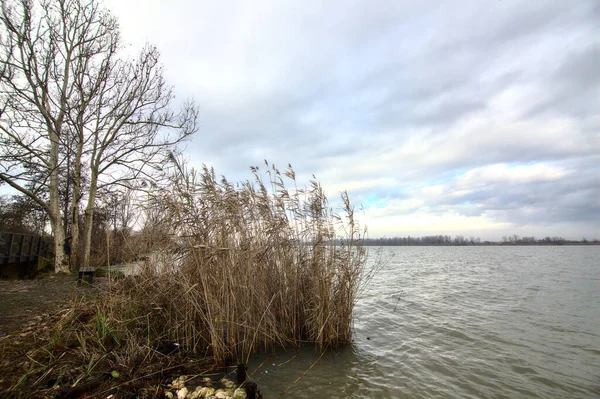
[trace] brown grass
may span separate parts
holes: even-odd
[[[352,311],[365,274],[366,249],[360,244],[363,233],[354,218],[354,212],[346,193],[342,193],[342,216],[333,212],[319,183],[313,180],[308,188],[297,189],[294,171],[290,167],[283,175],[274,167],[267,164],[268,170],[262,175],[258,168],[252,168],[254,180],[234,185],[205,167],[200,173],[178,167],[168,191],[158,191],[149,205],[161,210],[160,235],[169,238],[133,282],[123,286],[118,296],[122,308],[112,303],[111,312],[134,311],[148,316],[152,331],[148,331],[153,339],[177,342],[196,353],[205,353],[220,361],[228,358],[242,360],[260,349],[310,342],[326,347],[350,343],[352,328]],[[294,188],[287,189],[284,179]]]
[[[136,276],[110,282],[105,292],[92,302],[80,302],[48,333],[26,355],[31,361],[25,376],[15,381],[11,390],[23,392],[42,386],[55,393],[58,385],[82,384],[88,381],[102,381],[93,391],[115,392],[115,383],[143,381],[158,372],[163,380],[165,367],[176,370],[186,361],[180,356],[163,356],[156,349],[163,343],[180,343],[183,353],[206,359],[203,366],[248,360],[249,356],[260,350],[313,343],[322,349],[350,343],[352,333],[352,312],[360,290],[373,273],[375,266],[366,269],[366,249],[361,244],[364,233],[356,221],[347,193],[342,193],[340,214],[333,212],[319,183],[312,179],[308,188],[297,188],[294,171],[289,167],[283,174],[268,164],[265,173],[253,167],[254,180],[233,185],[205,167],[199,173],[178,163],[168,188],[157,189],[148,197],[146,225],[138,242],[151,243],[149,257]],[[118,382],[110,374],[113,370],[120,374]],[[72,364],[70,369],[63,363],[67,357]]]

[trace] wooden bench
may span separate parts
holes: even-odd
[[[87,279],[86,283],[88,284],[92,284],[95,270],[94,268],[86,267],[79,269],[78,274],[78,285],[80,285],[85,281],[83,280]]]

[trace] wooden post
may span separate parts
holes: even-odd
[[[19,253],[19,257],[18,262],[20,262],[23,260],[25,245],[25,238],[26,238],[25,234],[22,234],[21,236]]]
[[[8,248],[8,262],[6,263],[11,263],[11,256],[13,252],[14,238],[14,233],[10,233],[10,242]]]
[[[247,399],[262,399],[262,395],[260,392],[256,383],[248,378],[247,373],[247,366],[243,363],[239,363],[237,367],[237,384],[242,386],[245,390]]]

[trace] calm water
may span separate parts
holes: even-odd
[[[504,398],[589,398],[600,397],[600,247],[555,246],[551,247],[397,247],[384,249],[395,257],[375,278],[359,301],[355,313],[355,340],[353,346],[325,354],[284,396],[295,398]],[[265,361],[254,376],[266,398],[275,398],[318,359],[318,353],[309,349],[298,354],[292,351],[278,353],[268,358],[255,359],[249,366],[252,370]]]

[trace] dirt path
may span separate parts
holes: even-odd
[[[20,329],[35,316],[54,313],[62,309],[74,296],[95,289],[90,287],[77,287],[75,275],[53,274],[33,280],[0,280],[0,337]]]

